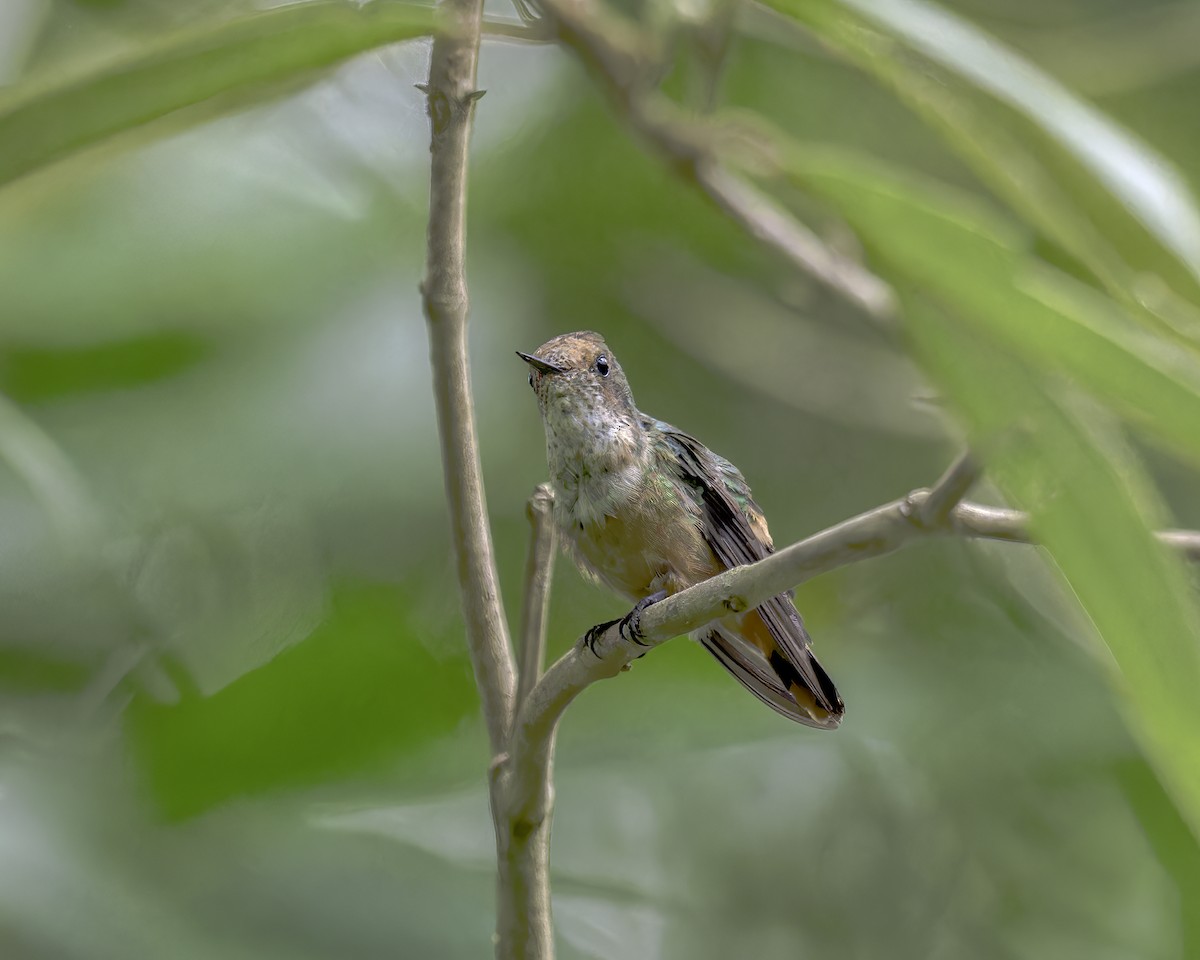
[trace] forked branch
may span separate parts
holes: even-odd
[[[617,675],[623,667],[652,647],[727,615],[749,609],[816,576],[859,561],[881,556],[929,536],[952,535],[1032,543],[1027,517],[1023,512],[966,502],[946,503],[963,495],[973,472],[964,456],[932,490],[920,490],[852,518],[791,545],[758,562],[729,570],[646,609],[641,618],[642,647],[628,642],[615,624],[593,641],[594,653],[580,640],[549,669],[519,706],[510,747],[511,779],[509,800],[535,820],[545,815],[536,786],[551,752],[556,724],[568,704],[591,683]],[[1200,531],[1166,531],[1159,534],[1160,540],[1192,561],[1200,561]]]

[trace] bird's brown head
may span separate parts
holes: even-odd
[[[603,431],[618,423],[636,423],[638,415],[629,386],[621,367],[601,336],[595,332],[584,331],[560,335],[544,343],[532,355],[517,351],[530,367],[529,382],[535,393],[548,430],[565,421]]]

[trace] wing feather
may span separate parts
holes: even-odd
[[[795,699],[780,679],[758,652],[727,631],[717,628],[700,637],[700,642],[742,685],[764,703],[786,718],[805,725],[823,729],[835,728],[840,722],[841,714],[831,714],[827,720],[819,720],[798,705]]]
[[[728,568],[755,562],[773,553],[773,547],[758,507],[742,474],[728,461],[712,453],[696,439],[659,420],[647,424],[664,432],[677,459],[680,478],[698,494],[703,508],[703,534],[719,561]],[[805,688],[810,691],[818,706],[839,720],[845,709],[833,683],[808,650],[812,644],[789,592],[775,597],[756,608],[781,654]],[[797,717],[795,701],[765,659],[761,666],[750,661],[746,652],[721,640],[719,632],[704,639],[705,646],[748,688],[772,707],[792,718],[811,723],[810,719]],[[790,710],[781,709],[778,699],[780,693],[792,705]],[[761,535],[754,529],[761,526]]]

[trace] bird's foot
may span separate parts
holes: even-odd
[[[582,639],[582,644],[600,660],[600,656],[596,650],[596,643],[607,630],[615,624],[619,624],[619,632],[622,638],[628,642],[645,647],[649,645],[644,642],[640,627],[640,618],[643,611],[650,606],[666,598],[668,594],[666,590],[661,590],[638,601],[628,614],[618,620],[612,620],[597,624],[589,628]]]
[[[592,626],[585,634],[582,641],[584,646],[595,656],[600,660],[600,655],[596,652],[595,645],[600,636],[605,632],[613,625],[619,622],[618,620],[611,620]]]
[[[620,620],[619,631],[622,637],[629,642],[645,647],[649,645],[644,642],[640,626],[640,618],[643,611],[650,606],[668,597],[667,590],[660,590],[655,593],[639,600],[628,614]]]

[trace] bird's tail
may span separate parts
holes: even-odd
[[[723,624],[712,627],[700,638],[702,643],[725,668],[754,695],[782,715],[797,722],[822,729],[836,729],[844,714],[844,705],[833,682],[807,646],[792,650],[791,658],[783,654],[763,620],[754,611],[741,620],[737,628]]]

